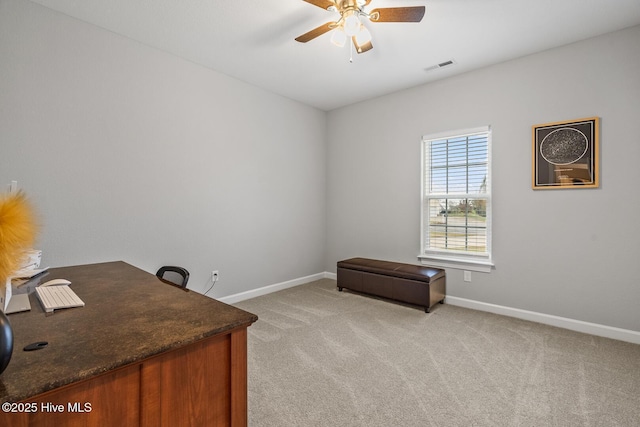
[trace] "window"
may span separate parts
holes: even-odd
[[[422,185],[422,214],[421,259],[428,260],[429,264],[489,272],[491,265],[491,195],[490,164],[491,132],[489,127],[435,135],[426,135],[422,141],[423,180]]]

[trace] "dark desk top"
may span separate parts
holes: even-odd
[[[30,294],[31,311],[7,315],[14,333],[14,347],[11,361],[0,377],[0,402],[17,402],[58,387],[92,377],[105,372],[196,341],[240,327],[246,327],[257,320],[257,316],[194,292],[188,291],[163,283],[155,276],[123,262],[106,263],[50,269],[49,273],[33,284],[61,277],[72,281],[71,288],[85,303],[85,307],[57,310],[52,314],[46,314],[34,293]],[[35,351],[22,351],[26,345],[38,341],[49,341],[48,347]]]

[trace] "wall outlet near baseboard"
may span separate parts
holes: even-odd
[[[217,270],[213,270],[211,273],[211,279],[214,283],[218,280],[219,276],[219,271]]]
[[[463,278],[465,282],[471,282],[471,271],[464,270],[463,274]]]

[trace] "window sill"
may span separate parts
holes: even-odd
[[[493,261],[484,259],[480,260],[468,259],[463,259],[443,256],[431,255],[419,255],[418,258],[422,264],[442,268],[450,268],[487,273],[490,273],[494,266]]]

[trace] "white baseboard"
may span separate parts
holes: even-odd
[[[335,280],[337,280],[337,275],[336,273],[324,272],[324,278]]]
[[[300,285],[325,278],[332,278],[330,273],[324,272],[276,284],[270,285],[256,289],[220,298],[218,300],[227,304],[233,304],[245,300],[268,294]],[[335,277],[333,277],[334,281]]]
[[[629,342],[636,344],[640,344],[640,332],[592,323],[530,311],[476,301],[447,295],[444,303],[453,305],[507,316],[549,325],[598,336]]]
[[[551,315],[514,308],[476,301],[447,295],[444,303],[448,304],[526,320],[575,331],[636,344],[640,344],[640,332],[587,322]],[[336,273],[323,272],[308,276],[224,297],[218,299],[222,302],[231,304],[304,284],[321,279],[337,279]]]

